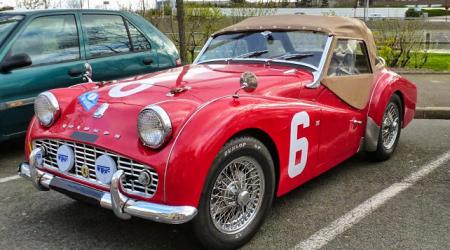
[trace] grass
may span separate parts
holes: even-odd
[[[422,68],[423,69],[427,69],[435,71],[450,71],[450,54],[444,54],[430,53],[427,61]],[[414,67],[412,62],[410,61],[407,66],[407,68],[409,68],[413,69]]]
[[[428,13],[428,17],[443,16],[445,16],[450,15],[450,10],[440,9],[422,9],[422,11]]]

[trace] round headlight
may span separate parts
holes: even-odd
[[[34,104],[35,114],[39,121],[42,126],[48,127],[52,125],[58,118],[60,114],[60,108],[57,100],[55,96],[50,92],[43,92],[36,97]]]
[[[138,119],[138,131],[140,138],[144,145],[154,149],[160,148],[162,145],[168,141],[171,135],[172,131],[172,127],[170,119],[167,113],[160,107],[156,105],[151,105],[144,108],[140,113]]]

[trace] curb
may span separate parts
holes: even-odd
[[[416,110],[415,115],[415,119],[449,119],[450,121],[450,107],[417,107]]]
[[[398,74],[403,75],[449,75],[450,73],[450,71],[444,71],[436,72],[430,71],[432,72],[416,71],[398,71],[392,70]]]

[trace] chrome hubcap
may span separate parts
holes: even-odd
[[[389,150],[390,149],[394,146],[396,140],[399,132],[400,120],[400,116],[398,107],[394,104],[390,103],[387,109],[387,112],[384,114],[382,126],[382,142],[384,147]]]
[[[229,163],[220,173],[215,181],[212,192],[210,202],[210,215],[214,225],[220,232],[230,234],[236,233],[244,229],[254,218],[258,212],[261,206],[263,198],[265,185],[263,172],[259,163],[252,158],[246,156],[242,156]]]

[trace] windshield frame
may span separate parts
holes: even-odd
[[[335,35],[328,34],[327,40],[318,66],[310,65],[310,64],[293,61],[283,60],[268,59],[246,58],[218,58],[199,62],[200,58],[209,46],[214,38],[213,35],[209,38],[192,64],[212,63],[213,62],[223,61],[227,64],[234,61],[238,61],[261,62],[266,64],[275,63],[279,63],[298,66],[307,67],[312,70],[313,77],[313,81],[305,86],[308,88],[316,88],[320,86],[320,81],[324,74],[324,70],[329,56],[332,49],[332,45],[335,39]]]
[[[237,57],[235,58],[219,58],[206,60],[199,62],[193,63],[196,64],[204,64],[218,62],[223,61],[227,63],[232,62],[242,62],[240,61],[249,62],[262,62],[267,65],[270,65],[271,63],[288,64],[293,64],[297,66],[306,67],[311,69],[314,71],[318,71],[319,67],[306,63],[277,59],[269,59],[249,58],[241,58]]]
[[[3,44],[8,38],[11,34],[20,24],[25,18],[25,16],[20,14],[8,13],[0,13],[0,17],[4,17],[12,19],[16,21],[11,30],[7,31],[7,32],[2,39],[0,36],[0,46],[4,45]]]
[[[206,42],[193,62],[193,64],[203,64],[211,62],[225,61],[226,63],[240,61],[250,61],[268,63],[275,63],[290,64],[299,66],[303,67],[307,67],[317,72],[320,68],[321,63],[324,58],[326,53],[329,46],[327,46],[329,42],[327,39],[325,47],[318,66],[307,63],[297,61],[277,59],[265,58],[247,58],[233,57],[235,58],[229,57],[217,58],[206,60],[200,61],[200,59],[206,51],[215,37],[211,36]],[[291,32],[296,30],[287,30],[289,31],[282,30],[278,30],[280,31]],[[226,33],[227,34],[231,34],[234,32]],[[329,34],[327,38],[328,39],[330,38]],[[220,34],[221,36],[226,34]],[[305,31],[303,30],[297,30],[300,31]],[[254,32],[256,31],[251,31]]]

